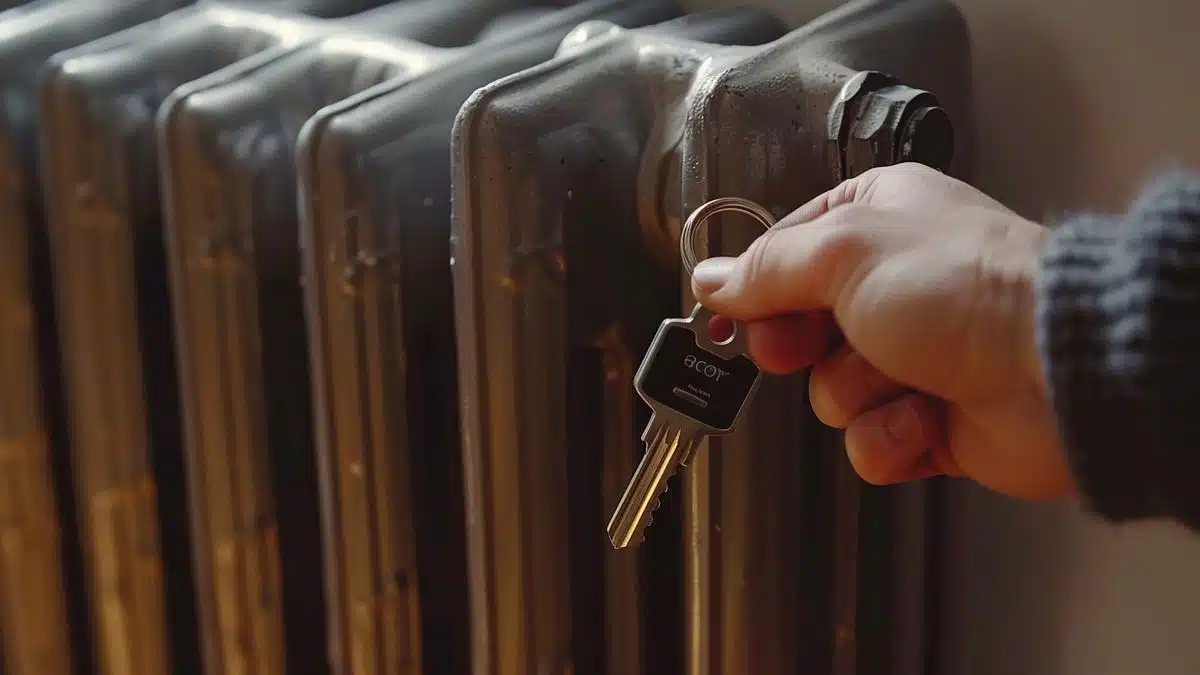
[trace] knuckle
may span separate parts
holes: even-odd
[[[837,428],[845,428],[857,417],[877,406],[901,390],[900,386],[879,371],[857,351],[847,350],[818,363],[813,369],[810,378],[810,399],[815,412],[822,422]]]
[[[888,179],[901,171],[896,164],[871,168],[858,175],[843,181],[830,194],[829,208],[869,203],[879,183]]]
[[[902,389],[900,385],[880,371],[858,351],[849,351],[842,365],[845,371],[844,379],[847,387],[853,387],[852,395],[856,415],[867,409],[883,403],[886,398]]]
[[[780,230],[772,230],[765,232],[753,241],[742,256],[742,270],[746,283],[761,281],[775,280],[779,274],[781,265],[777,250]]]
[[[891,462],[887,461],[885,454],[864,439],[859,434],[847,433],[845,437],[845,448],[848,459],[852,467],[862,480],[872,485],[880,486],[891,484],[894,480],[894,468]]]
[[[909,161],[894,165],[887,168],[891,169],[890,173],[899,176],[908,176],[921,178],[934,177],[944,177],[945,174],[925,164],[913,161]]]
[[[854,204],[857,201],[862,182],[863,175],[853,178],[844,180],[825,194],[825,210],[831,210],[841,208]]]
[[[861,228],[855,226],[856,223],[863,222],[865,218],[870,217],[871,208],[863,205],[848,205],[843,213],[840,222],[824,228],[814,238],[812,254],[814,264],[823,270],[837,270],[853,264],[864,257],[869,249],[869,243]]]
[[[914,190],[927,189],[931,186],[945,183],[948,178],[945,174],[929,166],[915,162],[907,162],[898,164],[871,168],[856,178],[854,201],[859,204],[870,205],[893,202],[899,199],[903,200],[905,194]]]
[[[854,416],[846,404],[846,384],[827,360],[819,363],[812,368],[809,381],[809,393],[810,405],[815,416],[823,423],[834,428],[845,429]]]
[[[885,180],[895,172],[895,166],[884,166],[882,167],[874,167],[857,176],[855,180],[855,185],[854,202],[859,203],[869,203],[871,197],[880,181]]]

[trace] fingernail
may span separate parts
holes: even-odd
[[[697,289],[707,293],[715,292],[724,286],[731,274],[736,259],[731,257],[715,257],[700,261],[696,266],[692,274],[692,280]]]
[[[916,411],[908,401],[900,401],[888,407],[884,422],[884,428],[893,443],[906,446],[923,442],[921,421]]]

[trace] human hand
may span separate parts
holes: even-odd
[[[810,396],[815,414],[827,425],[844,429],[847,454],[861,478],[878,485],[943,474],[969,477],[987,487],[1017,497],[1046,498],[1068,494],[1073,488],[1035,349],[1033,285],[1046,228],[1024,219],[968,185],[917,163],[874,169],[845,182],[787,216],[738,257],[705,259],[696,268],[691,281],[697,299],[717,314],[739,320],[753,358],[764,371],[783,374],[811,366]]]

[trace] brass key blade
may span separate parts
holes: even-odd
[[[681,458],[688,454],[696,441],[695,437],[682,429],[659,423],[651,422],[644,437],[647,443],[647,451],[640,462],[608,525],[607,531],[613,546],[617,549],[625,548],[632,542],[640,542],[643,534],[652,519],[652,513],[657,507],[659,498],[666,488],[668,481],[675,472]]]

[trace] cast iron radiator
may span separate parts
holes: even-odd
[[[325,412],[321,427],[327,466],[339,468],[331,511],[340,513],[346,565],[369,564],[370,541],[349,539],[369,513],[396,508],[396,500],[380,499],[397,490],[394,484],[374,492],[356,472],[362,467],[387,472],[391,448],[410,448],[408,474],[422,476],[409,494],[416,512],[444,514],[418,525],[418,566],[431,570],[422,589],[422,602],[437,608],[450,588],[457,589],[453,602],[465,602],[463,555],[438,555],[449,535],[455,551],[464,544],[461,531],[447,532],[445,524],[462,519],[461,468],[457,460],[460,454],[455,406],[453,311],[449,272],[449,227],[450,131],[456,110],[479,85],[549,58],[584,7],[647,7],[651,4],[607,1],[576,6],[571,22],[552,21],[553,29],[522,35],[490,50],[486,59],[467,59],[426,74],[387,84],[317,113],[301,142],[301,200],[305,274],[319,406]],[[751,42],[769,39],[781,31],[776,20],[758,11],[742,10],[676,19],[653,29],[668,34]],[[632,578],[611,598],[622,605],[616,616],[634,634],[642,622]],[[612,656],[626,659],[616,672],[641,673],[639,641],[620,640],[609,645]],[[349,567],[345,595],[366,593],[354,589],[356,572]],[[605,559],[604,551],[596,551],[598,565]],[[397,521],[398,512],[379,522]],[[596,635],[603,636],[604,628],[595,624]]]
[[[677,477],[642,547],[613,551],[604,526],[643,450],[638,437],[649,413],[633,392],[632,376],[659,321],[691,307],[677,252],[681,218],[712,196],[746,196],[780,216],[842,179],[876,165],[915,160],[964,176],[970,154],[969,51],[964,22],[948,0],[857,0],[790,32],[772,15],[749,7],[688,15],[669,0],[275,0],[191,3],[185,0],[0,0],[0,533],[0,674],[223,674],[722,675],[823,672],[901,675],[927,671],[936,622],[927,575],[936,560],[936,486],[864,487],[845,462],[838,438],[808,414],[803,377],[767,378],[735,434],[706,443],[682,479]],[[738,252],[758,233],[733,217],[709,224],[707,251]]]
[[[463,107],[454,126],[452,258],[471,566],[474,673],[492,675],[624,672],[594,640],[633,640],[611,598],[625,599],[640,588],[647,629],[638,638],[656,647],[684,645],[684,664],[655,664],[651,672],[726,675],[753,673],[880,673],[915,667],[922,654],[905,654],[923,612],[920,578],[900,580],[893,571],[912,558],[921,566],[920,531],[923,486],[863,489],[833,435],[808,413],[804,378],[766,378],[734,434],[708,440],[650,527],[639,572],[625,569],[633,553],[608,553],[601,529],[628,479],[648,412],[631,389],[632,374],[662,318],[686,315],[691,306],[677,256],[680,218],[714,196],[748,197],[781,217],[815,195],[870,167],[914,158],[951,171],[954,121],[967,119],[969,63],[965,26],[955,7],[941,0],[852,2],[768,45],[753,48],[708,46],[651,31],[596,30],[592,39],[567,40],[560,58],[481,88]],[[708,251],[737,251],[759,233],[730,218],[708,226]],[[648,603],[664,586],[683,596],[681,602]]]
[[[164,236],[173,221],[169,189],[159,194],[159,170],[169,173],[171,153],[158,154],[154,118],[192,90],[230,80],[324,35],[376,31],[450,47],[470,42],[492,17],[529,4],[523,1],[413,0],[335,21],[310,20],[275,3],[269,9],[203,4],[54,57],[43,74],[42,125],[44,187],[50,199],[49,220],[72,431],[78,492],[91,496],[143,485],[141,506],[119,517],[142,520],[137,528],[149,538],[155,527],[154,486],[157,480],[164,557],[168,603],[164,611],[146,584],[129,583],[125,597],[112,597],[117,620],[144,620],[140,633],[165,623],[150,616],[167,613],[181,643],[197,638],[183,611],[170,610],[171,590],[178,590],[178,607],[195,597],[203,662],[212,673],[283,673],[286,665],[326,661],[315,468],[306,432],[306,387],[287,388],[270,397],[227,381],[305,359],[303,335],[284,321],[286,306],[268,302],[265,325],[289,339],[266,350],[275,362],[252,363],[254,345],[235,335],[233,351],[197,367],[193,351],[212,347],[177,328],[171,314]],[[109,562],[118,578],[137,573],[138,562],[124,559],[118,556]],[[318,73],[300,73],[293,95],[320,85]],[[108,649],[120,628],[102,620],[99,644]],[[361,10],[364,2],[340,0],[322,9]],[[187,575],[187,544],[192,543],[195,574]],[[354,82],[354,72],[331,72],[330,77]],[[221,194],[219,206],[236,206],[236,197]],[[177,650],[182,663],[197,662],[186,650]],[[274,440],[276,457],[267,456],[267,438]],[[228,406],[229,415],[214,419],[214,410]],[[256,179],[289,178],[285,172]],[[187,540],[188,506],[193,537]],[[142,547],[153,556],[153,540]]]
[[[39,186],[37,148],[37,80],[42,64],[55,53],[154,18],[190,4],[188,0],[38,0],[0,13],[0,187],[0,384],[0,585],[0,649],[6,671],[21,675],[89,670],[91,661],[86,635],[87,620],[74,496],[69,487],[69,461],[52,302],[43,200]]]
[[[336,35],[244,67],[233,77],[218,76],[179,89],[160,111],[166,222],[187,415],[206,416],[193,426],[200,429],[261,428],[260,436],[240,446],[227,437],[209,438],[198,454],[211,463],[215,458],[270,457],[274,466],[291,462],[287,455],[303,447],[311,456],[313,435],[303,295],[300,284],[294,155],[305,121],[323,107],[362,91],[403,86],[460,62],[493,62],[494,55],[515,44],[528,53],[530,40],[540,40],[547,58],[557,42],[578,21],[594,15],[620,17],[636,24],[668,13],[659,3],[604,0],[538,16],[527,11],[489,27],[473,47],[437,49],[408,41],[371,39],[361,34]],[[317,456],[328,502],[326,586],[334,662],[355,673],[418,669],[424,657],[432,672],[461,672],[466,647],[464,565],[460,477],[446,461],[457,449],[437,445],[424,481],[449,471],[427,498],[414,492],[405,440],[413,428],[387,398],[365,401],[354,412],[340,406],[335,428],[346,435],[352,422],[383,404],[386,411],[375,436],[397,429],[404,435],[382,436],[372,449],[372,429],[338,457],[323,434]],[[392,362],[385,356],[372,358],[375,377],[394,390]],[[443,102],[452,92],[427,93],[424,105],[438,105],[452,115],[462,100]],[[262,402],[243,410],[231,409],[245,420],[228,419],[230,397]],[[415,527],[412,512],[438,525],[437,535]],[[296,535],[314,543],[313,529]],[[453,410],[453,399],[434,412]],[[450,172],[445,168],[439,182],[447,185]],[[443,156],[449,157],[448,129]],[[311,494],[313,515],[319,501]],[[423,173],[435,167],[417,164]]]

